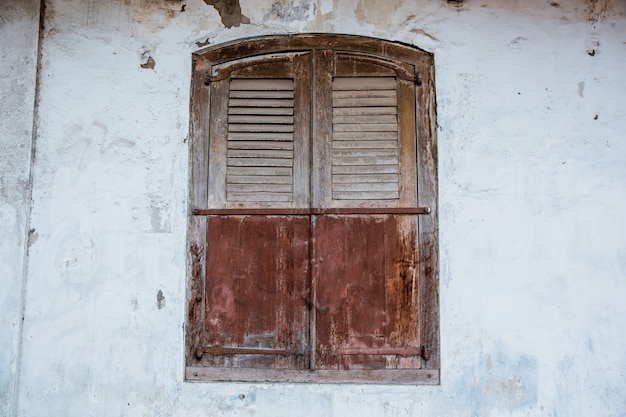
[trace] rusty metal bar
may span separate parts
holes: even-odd
[[[398,355],[404,357],[421,356],[426,362],[430,356],[428,350],[425,346],[419,347],[414,347],[406,346],[399,348],[361,348],[337,350],[336,355]]]
[[[362,214],[405,214],[409,215],[424,214],[430,214],[431,208],[427,206],[423,207],[418,207],[366,208],[362,207],[350,208],[223,208],[219,209],[197,208],[192,209],[193,215],[339,215]]]
[[[362,214],[429,214],[431,210],[430,207],[406,207],[384,208],[364,208],[361,207],[357,208],[311,208],[311,214],[318,215],[327,215]]]
[[[287,356],[291,353],[289,350],[281,349],[256,348],[252,347],[233,347],[211,346],[204,347],[199,347],[196,352],[196,357],[201,358],[205,352],[215,356],[219,356],[239,354],[248,354],[271,355],[278,355]]]

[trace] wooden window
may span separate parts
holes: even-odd
[[[439,383],[437,200],[434,81],[432,55],[400,44],[353,36],[298,35],[260,38],[195,53],[192,89],[191,176],[190,191],[188,309],[186,328],[186,378],[192,380],[400,383]]]

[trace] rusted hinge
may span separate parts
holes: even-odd
[[[196,357],[201,358],[206,353],[216,356],[232,355],[237,354],[248,354],[271,355],[277,355],[288,356],[291,352],[285,349],[271,349],[265,348],[243,347],[233,347],[211,346],[204,347],[199,347],[196,351]]]
[[[406,357],[421,356],[424,361],[428,361],[430,357],[430,354],[426,346],[416,347],[404,346],[406,347],[394,348],[374,348],[370,349],[368,348],[346,349],[338,350],[335,352],[339,355],[396,355]]]

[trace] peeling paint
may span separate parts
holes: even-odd
[[[143,69],[154,69],[156,62],[151,56],[148,56],[145,62],[139,65]]]
[[[161,309],[165,307],[166,301],[164,296],[162,290],[159,290],[157,294],[157,302],[156,302],[158,309]]]
[[[247,24],[251,23],[249,18],[242,14],[242,12],[239,0],[203,0],[207,5],[212,6],[217,10],[221,18],[223,24],[228,28],[235,26],[236,28],[242,24]]]

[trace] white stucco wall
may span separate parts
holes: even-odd
[[[443,1],[367,0],[241,0],[242,12],[252,23],[225,29],[216,10],[201,0],[46,0],[31,211],[28,184],[33,113],[38,10],[33,1],[5,1],[0,16],[1,85],[0,140],[1,208],[0,275],[0,415],[31,416],[586,416],[626,416],[626,301],[626,105],[626,4],[620,0],[515,1],[471,0],[455,5]],[[185,254],[188,172],[188,117],[191,53],[208,41],[211,45],[244,37],[301,31],[361,34],[413,44],[435,53],[438,109],[440,220],[441,386],[397,386],[189,383],[183,382],[183,329],[185,306]],[[18,329],[23,285],[25,294],[23,332]],[[23,263],[25,240],[30,227],[32,239],[27,261]]]
[[[11,414],[16,378],[18,373],[20,332],[25,271],[25,256],[30,204],[29,187],[31,147],[33,128],[38,31],[39,25],[39,2],[30,0],[6,0],[0,6],[0,284],[0,416],[7,416]]]

